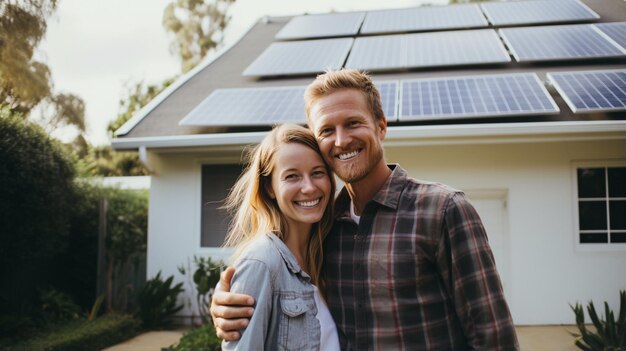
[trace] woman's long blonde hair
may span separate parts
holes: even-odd
[[[224,206],[233,216],[225,242],[225,246],[232,246],[236,247],[234,258],[238,257],[246,246],[258,235],[271,232],[283,240],[288,232],[286,219],[278,207],[276,200],[272,199],[266,189],[271,186],[271,178],[275,165],[275,156],[278,149],[292,143],[301,144],[313,150],[324,160],[314,135],[309,129],[293,124],[284,124],[274,128],[261,142],[247,154],[247,164],[246,168],[229,193]],[[320,221],[312,226],[307,247],[306,267],[301,267],[306,270],[311,277],[313,284],[322,285],[319,275],[323,258],[322,244],[333,223],[333,199],[335,192],[335,181],[329,166],[324,162],[331,186],[330,199]]]

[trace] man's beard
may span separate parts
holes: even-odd
[[[345,183],[355,183],[367,177],[374,167],[380,162],[383,157],[383,152],[382,147],[378,144],[373,155],[367,159],[367,163],[361,162],[354,162],[349,165],[345,165],[341,167],[336,167],[334,171],[338,178],[342,180]]]

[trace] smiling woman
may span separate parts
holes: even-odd
[[[328,166],[324,161],[313,133],[304,127],[289,124],[277,127],[252,151],[247,168],[229,195],[226,205],[235,215],[226,240],[227,245],[236,246],[235,262],[236,272],[232,280],[231,291],[251,295],[256,301],[255,312],[247,328],[241,331],[241,340],[224,342],[223,348],[248,350],[264,344],[264,349],[274,349],[339,350],[337,331],[329,311],[317,288],[321,283],[319,276],[322,259],[322,243],[332,224],[332,203],[335,187],[334,179]]]

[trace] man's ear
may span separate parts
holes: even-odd
[[[376,121],[379,128],[379,138],[380,140],[384,140],[386,135],[387,127],[387,119],[383,116],[382,118]]]

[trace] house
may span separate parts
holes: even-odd
[[[176,267],[197,254],[227,259],[229,251],[220,248],[227,228],[227,217],[218,207],[240,173],[243,149],[260,141],[273,123],[292,121],[304,123],[302,91],[324,68],[353,67],[369,71],[382,92],[389,128],[384,144],[387,160],[404,166],[415,178],[439,181],[465,191],[476,207],[486,227],[516,325],[573,324],[574,318],[569,303],[606,300],[616,309],[619,289],[626,289],[626,17],[626,2],[611,0],[524,0],[520,1],[424,7],[406,9],[261,18],[238,42],[220,51],[173,84],[118,130],[112,147],[122,150],[139,150],[142,160],[152,171],[149,214],[148,277],[162,270],[164,275],[178,275]]]

